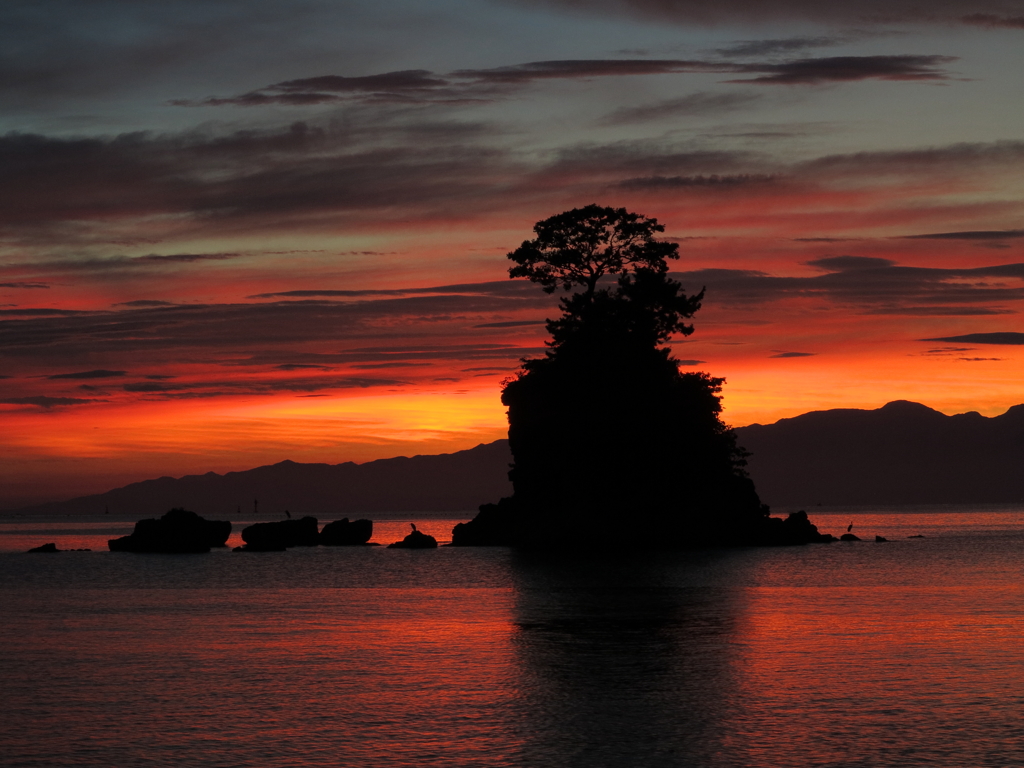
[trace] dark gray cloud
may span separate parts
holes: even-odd
[[[607,125],[618,125],[649,122],[657,120],[723,114],[745,108],[758,101],[762,96],[754,93],[719,93],[697,92],[679,98],[664,100],[641,106],[619,109],[606,116],[601,122]]]
[[[975,13],[964,16],[960,19],[967,24],[986,27],[1016,29],[1024,29],[1024,15],[1012,16],[1001,16],[993,14],[981,13]]]
[[[957,307],[943,306],[930,307],[922,306],[914,307],[882,307],[868,310],[866,314],[904,315],[909,316],[988,316],[1016,314],[1016,310],[973,306],[961,306]]]
[[[600,77],[690,73],[725,73],[738,71],[735,65],[725,62],[714,62],[698,60],[666,59],[588,59],[584,60],[556,60],[532,62],[486,69],[466,69],[453,72],[452,76],[461,79],[481,82],[510,84],[552,79],[580,79]]]
[[[742,71],[762,74],[752,78],[740,78],[729,82],[760,84],[811,85],[829,82],[843,82],[873,79],[900,81],[929,80],[949,80],[949,74],[939,67],[957,61],[956,57],[933,55],[879,55],[875,56],[850,56],[802,59],[774,64],[765,63],[750,65]]]
[[[125,375],[126,371],[120,370],[116,370],[96,369],[96,370],[59,374],[47,376],[46,378],[53,380],[68,379],[86,379],[109,378],[121,377]]]
[[[474,362],[515,370],[521,357],[544,353],[540,346],[478,340],[494,337],[485,327],[494,322],[502,327],[525,314],[531,327],[540,324],[536,317],[554,309],[557,301],[526,281],[505,281],[397,290],[393,294],[325,299],[296,298],[217,305],[126,306],[66,316],[48,315],[0,319],[0,369],[30,373],[57,365],[105,361],[106,367],[56,375],[54,379],[98,379],[117,373],[116,367],[129,359],[142,376],[121,388],[122,396],[171,397],[216,397],[242,393],[299,392],[350,387],[402,385],[407,380],[398,376],[398,369],[414,371],[420,377],[438,374],[429,367],[465,366]],[[244,377],[197,381],[195,374],[173,375],[178,365],[245,368],[249,371]],[[371,380],[354,372],[331,374],[334,368],[395,370]],[[281,377],[281,372],[304,372],[303,378]],[[40,394],[7,390],[6,395]],[[51,391],[48,396],[64,396],[63,391]]]
[[[169,103],[178,106],[260,106],[271,104],[299,106],[326,103],[340,100],[344,95],[357,94],[392,95],[412,92],[433,91],[450,84],[448,80],[441,78],[426,70],[407,70],[360,77],[349,77],[330,75],[284,81],[235,97],[211,97],[198,101],[178,99]]]
[[[682,360],[678,360],[678,363],[683,366],[690,367],[699,365],[706,364],[706,361],[702,360],[694,359],[684,359]]]
[[[872,25],[902,22],[940,23],[981,23],[971,17],[1015,18],[1022,12],[1018,0],[930,0],[926,4],[915,0],[859,0],[855,3],[844,0],[723,0],[714,3],[703,0],[505,0],[516,5],[552,7],[601,16],[631,16],[688,26],[811,21],[815,22]]]
[[[405,386],[408,382],[396,379],[347,376],[319,376],[296,378],[267,378],[259,379],[252,377],[229,380],[197,381],[181,381],[170,384],[143,382],[125,384],[122,389],[127,393],[143,395],[148,399],[174,399],[200,397],[217,397],[235,395],[266,395],[278,393],[304,393],[356,388],[361,389],[384,386],[391,387]]]
[[[295,290],[257,294],[247,297],[251,299],[284,298],[324,298],[328,299],[337,298],[396,297],[427,294],[481,296],[518,296],[529,297],[536,294],[536,287],[526,281],[511,281],[506,280],[478,283],[468,283],[416,288],[352,290],[312,289]]]
[[[992,332],[988,333],[974,333],[955,336],[921,339],[921,341],[937,341],[953,343],[981,344],[990,345],[1024,345],[1024,333],[1016,332]]]
[[[590,198],[624,183],[627,188],[685,193],[687,188],[725,189],[776,179],[811,188],[845,179],[877,178],[878,174],[920,177],[1018,173],[1024,162],[1024,142],[955,145],[924,150],[833,155],[787,166],[756,151],[694,150],[662,139],[574,145],[528,160],[511,150],[498,149],[473,125],[466,135],[458,125],[389,136],[382,145],[341,125],[321,127],[298,123],[281,130],[238,131],[224,135],[194,133],[178,135],[133,134],[114,138],[67,139],[19,134],[0,136],[0,195],[10,203],[0,208],[0,231],[11,238],[60,245],[104,237],[112,223],[137,222],[149,232],[163,220],[196,234],[288,230],[297,225],[305,230],[365,228],[400,215],[405,223],[426,220],[467,221],[505,206],[510,196],[540,208],[544,200],[564,202],[567,189]],[[11,279],[78,271],[108,272],[174,268],[193,259],[198,263],[233,257],[224,253],[149,254],[155,257],[63,258],[4,275]]]
[[[87,399],[64,397],[36,396],[26,396],[3,399],[0,399],[0,404],[15,405],[30,405],[48,409],[58,406],[71,406],[97,402],[95,399]]]
[[[188,264],[209,261],[221,261],[240,257],[245,254],[150,254],[136,257],[120,255],[101,257],[93,257],[65,258],[57,260],[40,259],[29,264],[17,264],[9,265],[15,268],[27,268],[39,270],[54,270],[60,272],[100,273],[135,272],[142,270],[158,270],[164,267],[173,267],[178,264]],[[2,226],[2,216],[0,216],[0,226]]]
[[[0,288],[19,289],[49,289],[49,284],[38,282],[0,282]]]
[[[357,77],[325,76],[285,81],[270,87],[275,90],[289,92],[318,91],[327,91],[337,93],[355,91],[387,91],[432,88],[448,84],[446,80],[439,78],[426,70],[403,70],[376,75]]]
[[[132,300],[134,301],[120,302],[112,305],[116,307],[120,306],[141,308],[150,307],[164,307],[177,306],[174,304],[176,303],[158,300]]]
[[[28,308],[0,309],[0,316],[23,316],[27,317],[48,316],[71,316],[89,314],[87,310],[74,310],[55,308],[37,308]]]
[[[806,265],[816,267],[831,272],[840,272],[865,269],[876,269],[894,266],[896,262],[888,259],[873,257],[841,256],[835,257],[826,257],[805,262]]]
[[[617,186],[627,189],[656,189],[693,187],[708,188],[729,188],[741,186],[760,185],[776,181],[777,177],[765,174],[751,174],[721,175],[713,174],[706,176],[702,175],[688,176],[653,176],[632,178],[619,182]]]
[[[835,257],[810,263],[827,272],[809,277],[776,277],[762,272],[746,270],[709,269],[672,274],[687,287],[706,286],[706,301],[735,306],[755,306],[790,297],[819,298],[833,306],[840,305],[864,314],[945,316],[963,316],[1008,314],[1016,311],[1012,305],[1024,300],[1024,264],[1017,263],[971,268],[929,268],[898,266],[884,259],[870,259],[862,257]]]
[[[903,236],[903,239],[940,239],[963,240],[998,240],[1024,238],[1024,230],[1018,229],[1014,230],[985,230],[935,233]]]
[[[778,358],[782,359],[789,358],[798,358],[814,356],[818,353],[813,353],[789,351],[780,351],[769,356],[771,358]]]
[[[479,324],[471,327],[475,329],[494,328],[507,328],[533,326],[543,325],[547,322],[544,320],[527,320],[525,321],[507,321]]]
[[[210,97],[200,100],[175,99],[169,103],[176,106],[263,106],[267,105],[306,106],[356,99],[411,101],[474,101],[495,99],[505,89],[545,80],[680,74],[752,74],[760,76],[725,82],[749,82],[757,84],[811,84],[872,79],[897,80],[944,80],[949,76],[940,66],[956,61],[954,57],[931,55],[875,55],[799,59],[787,61],[743,62],[721,60],[624,58],[538,61],[483,69],[461,69],[442,76],[426,70],[413,70],[360,77],[325,75],[282,82],[232,97]],[[735,105],[706,94],[703,99],[675,100],[652,106],[655,112],[680,114],[700,110],[706,113],[736,109]],[[778,53],[786,44],[793,43],[790,51],[801,48],[792,41],[762,41],[766,53]],[[633,122],[638,119],[651,119],[641,109],[639,118],[627,111],[609,117],[610,122]],[[745,48],[739,58],[748,55]]]
[[[456,71],[453,76],[472,80],[507,84],[549,79],[570,79],[614,76],[692,73],[731,73],[754,74],[760,76],[728,81],[761,84],[816,84],[824,82],[841,82],[872,79],[895,80],[948,80],[948,74],[939,67],[957,61],[956,57],[936,55],[870,55],[858,56],[807,58],[777,62],[740,63],[736,62],[674,59],[568,60],[541,61],[489,69]]]
[[[857,238],[816,237],[807,237],[805,238],[793,238],[794,242],[832,243],[841,242],[848,242]]]
[[[132,258],[131,262],[176,262],[189,263],[208,260],[217,261],[226,260],[240,257],[243,254],[237,253],[205,253],[203,254],[169,254],[165,255],[157,254],[151,254]]]
[[[822,156],[797,165],[792,172],[827,178],[841,175],[851,178],[876,177],[880,174],[912,174],[923,176],[945,177],[952,173],[974,176],[985,171],[1005,170],[1017,174],[1017,167],[1024,163],[1024,141],[1002,140],[983,143],[962,143],[919,149],[861,152]]]
[[[816,36],[814,37],[796,37],[738,41],[728,46],[716,49],[714,52],[724,57],[758,57],[779,54],[790,54],[816,48],[837,46],[850,42],[851,37],[833,36]]]
[[[339,212],[349,211],[355,223],[363,223],[366,210],[400,207],[408,212],[475,208],[494,190],[490,178],[520,173],[508,154],[475,143],[479,127],[460,125],[421,125],[422,130],[401,130],[392,144],[377,145],[386,129],[380,126],[376,137],[354,136],[344,127],[320,128],[297,123],[282,130],[240,131],[225,135],[201,134],[165,135],[131,134],[108,138],[67,139],[25,134],[0,135],[1,194],[8,202],[0,211],[0,231],[33,233],[34,238],[50,237],[65,244],[69,233],[53,228],[53,221],[101,223],[170,213],[190,217],[194,227],[217,227],[222,233],[232,220],[266,228],[300,215],[308,228],[320,214],[337,226]],[[232,258],[230,254],[176,254],[134,258],[83,260],[82,269],[115,269],[180,261]]]

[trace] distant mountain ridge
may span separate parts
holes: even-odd
[[[840,409],[808,413],[767,425],[752,425],[737,429],[740,444],[751,452],[748,469],[764,502],[777,505],[878,505],[1001,503],[1024,502],[1024,405],[1013,406],[1005,414],[989,418],[974,412],[948,416],[923,405],[907,401],[893,401],[876,410]]]
[[[178,479],[166,477],[135,483],[101,494],[28,507],[16,511],[28,514],[103,514],[107,508],[113,514],[129,514],[141,517],[161,515],[172,507],[184,507],[205,516],[223,516],[252,515],[254,500],[258,500],[260,514],[268,513],[318,516],[324,519],[363,513],[475,511],[480,504],[512,493],[507,473],[511,458],[505,440],[449,454],[389,458],[358,464],[351,462],[335,465],[286,461],[245,471],[186,476]]]
[[[948,416],[918,403],[897,400],[875,410],[841,409],[812,412],[766,425],[756,424],[736,429],[740,444],[752,453],[748,468],[764,503],[782,506],[815,506],[1004,503],[1024,502],[1024,405],[1015,405],[1004,414],[989,418],[975,412]],[[494,502],[512,492],[506,473],[512,459],[506,439],[449,454],[389,458],[361,464],[302,464],[286,461],[245,471],[147,480],[101,494],[14,510],[22,513],[75,514],[130,514],[138,517],[157,516],[179,505],[207,516],[249,515],[257,498],[261,513],[313,514],[324,519],[385,512],[466,512],[469,517],[481,503]]]

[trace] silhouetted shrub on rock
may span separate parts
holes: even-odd
[[[319,543],[326,546],[342,546],[363,545],[367,543],[372,536],[373,530],[373,524],[371,520],[361,519],[353,521],[343,518],[343,519],[325,524],[320,532]]]
[[[244,542],[246,551],[279,551],[296,546],[317,546],[319,542],[318,520],[314,517],[306,516],[299,519],[288,519],[280,521],[257,523],[243,529],[241,535]]]
[[[194,512],[175,507],[158,519],[144,519],[137,522],[131,535],[107,541],[110,551],[121,551],[147,553],[206,553],[213,547],[224,547],[232,527],[229,521],[206,520]]]
[[[423,533],[419,531],[413,525],[413,531],[401,541],[390,544],[387,548],[410,548],[414,549],[433,548],[437,548],[438,545],[435,537]]]
[[[704,373],[683,373],[665,345],[672,337],[694,332],[686,322],[700,308],[703,292],[687,297],[679,283],[668,278],[666,259],[678,258],[676,244],[657,240],[655,234],[665,229],[656,221],[627,211],[590,205],[537,223],[536,237],[508,255],[516,263],[509,275],[538,281],[547,292],[576,290],[560,300],[562,316],[546,323],[552,338],[544,358],[524,360],[518,376],[504,385],[502,400],[508,409],[514,495],[496,505],[484,505],[476,519],[453,530],[453,544],[467,545],[687,547],[714,545],[791,543],[821,539],[805,516],[791,520],[771,519],[744,470],[746,453],[736,445],[734,433],[721,420],[721,380]]]

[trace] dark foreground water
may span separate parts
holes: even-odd
[[[4,766],[652,766],[1024,766],[1024,514],[1004,511],[968,514],[866,515],[816,518],[822,529],[840,533],[856,517],[855,533],[888,535],[892,541],[657,555],[525,556],[502,549],[387,550],[382,548],[295,549],[282,553],[165,556],[102,552],[28,555],[12,551],[52,540],[65,547],[102,540],[112,523],[0,521],[0,609],[0,763]],[[420,521],[427,532],[450,530],[450,523]]]

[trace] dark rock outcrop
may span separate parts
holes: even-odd
[[[131,535],[108,541],[109,550],[143,553],[208,553],[212,547],[224,547],[231,531],[231,523],[227,521],[206,520],[194,512],[176,507],[157,519],[146,519],[138,521]]]
[[[373,530],[373,521],[366,519],[359,519],[351,522],[347,517],[340,520],[325,524],[319,535],[319,544],[326,546],[343,546],[366,545],[372,536]]]
[[[437,548],[438,544],[434,537],[423,533],[414,528],[413,531],[401,541],[390,544],[387,548],[407,548],[416,549]]]
[[[47,543],[40,546],[27,550],[28,553],[56,553],[64,550],[58,550],[55,543]]]
[[[502,400],[509,408],[509,440],[515,463],[510,475],[515,490],[511,510],[512,539],[516,545],[531,547],[683,547],[716,546],[751,541],[769,514],[742,468],[742,453],[736,448],[734,436],[720,421],[719,381],[703,374],[680,374],[675,360],[655,349],[634,350],[624,343],[621,349],[586,350],[578,356],[551,357],[506,386]],[[566,427],[565,413],[587,414]]]
[[[859,537],[851,533],[845,533],[840,536],[840,541],[845,541],[849,542],[858,541],[862,541]]]
[[[315,517],[308,516],[298,519],[290,519],[279,521],[254,524],[243,529],[241,535],[244,542],[246,551],[281,551],[287,548],[297,546],[316,546],[320,543],[319,539],[318,522]]]
[[[458,524],[453,528],[451,546],[507,546],[513,544],[513,522],[512,518],[514,501],[507,497],[502,499],[496,504],[481,504],[477,516],[468,522]]]
[[[881,543],[888,542],[888,539],[879,535],[875,535],[875,542],[877,543]]]
[[[750,532],[746,540],[740,539],[734,543],[758,546],[781,546],[798,545],[812,543],[830,543],[837,540],[833,535],[820,533],[815,525],[811,523],[805,511],[801,510],[789,515],[785,519],[774,517],[766,517],[761,520],[758,528]]]

